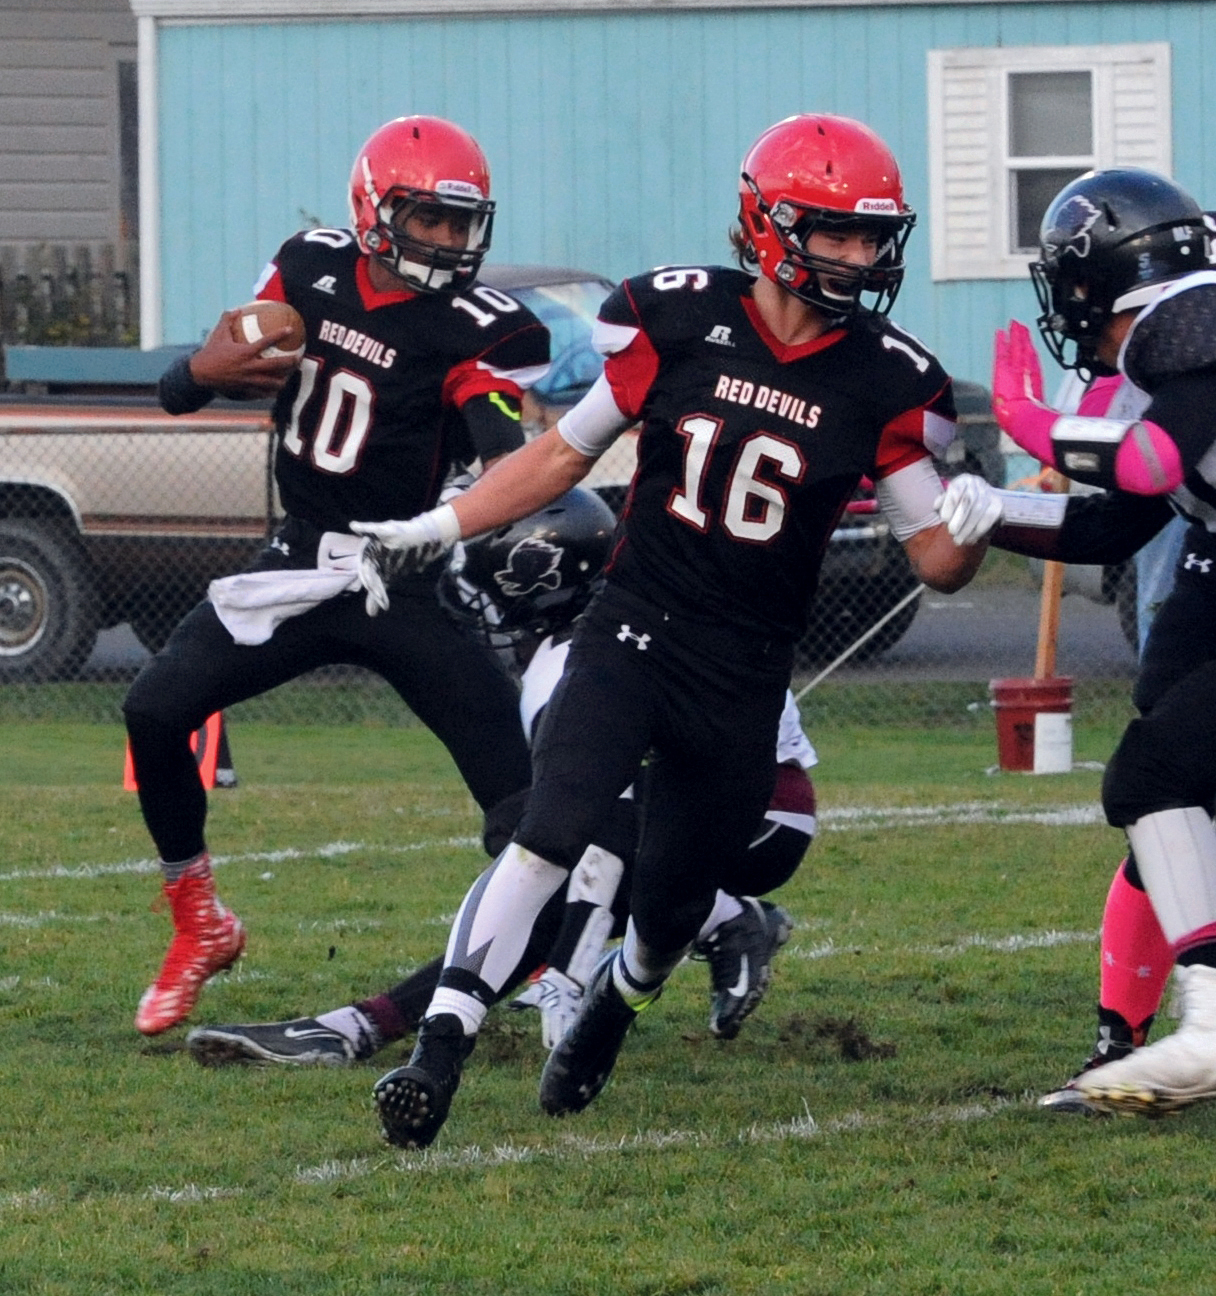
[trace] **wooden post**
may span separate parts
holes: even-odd
[[[1045,563],[1041,594],[1039,627],[1034,679],[1047,679],[1055,677],[1060,611],[1063,588],[1064,563],[1048,559]],[[1068,493],[1069,481],[1054,470],[1046,470],[1043,488],[1054,493]]]

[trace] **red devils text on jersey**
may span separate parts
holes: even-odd
[[[274,471],[285,511],[325,530],[346,530],[352,520],[376,521],[408,517],[433,506],[450,465],[515,447],[473,443],[462,410],[474,399],[487,397],[517,418],[520,392],[543,374],[549,355],[548,331],[526,307],[493,288],[477,283],[459,293],[376,292],[350,230],[312,229],[289,238],[264,272],[257,295],[288,301],[303,316],[308,340],[299,371],[279,396],[274,409],[279,438]]]
[[[610,564],[612,583],[681,614],[737,624],[783,638],[801,634],[827,541],[863,474],[878,479],[946,447],[952,435],[955,416],[950,380],[938,362],[916,339],[884,319],[864,319],[798,347],[785,346],[766,328],[751,299],[751,276],[728,268],[674,267],[629,279],[602,306],[595,339],[607,356],[605,372],[621,411],[642,421],[638,465],[625,514],[624,533]]]

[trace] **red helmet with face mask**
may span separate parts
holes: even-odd
[[[361,248],[382,263],[412,289],[426,291],[456,291],[474,278],[489,247],[495,203],[490,200],[490,171],[479,144],[465,130],[441,118],[412,115],[392,120],[375,131],[357,153],[350,177],[351,219]],[[406,233],[404,226],[409,217],[428,210],[468,220],[468,240],[463,248],[444,246]]]
[[[916,218],[905,202],[899,169],[891,152],[875,132],[857,120],[828,114],[806,114],[789,117],[766,130],[749,150],[742,164],[740,182],[740,218],[747,260],[754,260],[759,273],[835,320],[842,320],[863,309],[862,293],[876,294],[870,310],[882,316],[890,311],[902,282],[904,267],[903,250]],[[866,267],[807,250],[812,234],[824,232],[872,232],[878,236],[878,253],[874,263]]]

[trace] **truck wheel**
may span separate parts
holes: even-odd
[[[812,662],[830,662],[847,649],[889,610],[912,586],[883,595],[881,600],[858,598],[852,601],[826,600],[814,608],[808,632],[796,647],[796,656]],[[874,659],[895,645],[909,629],[916,617],[920,604],[920,597],[914,599],[876,634],[857,650],[849,660],[856,665]]]
[[[34,682],[74,675],[92,653],[100,626],[97,599],[88,560],[74,539],[61,528],[22,518],[0,518],[0,680]]]

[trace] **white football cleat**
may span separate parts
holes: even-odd
[[[1158,1116],[1216,1096],[1216,968],[1194,965],[1176,967],[1175,973],[1182,999],[1182,1021],[1177,1031],[1155,1043],[1136,1050],[1131,1055],[1080,1075],[1072,1082],[1078,1094],[1101,1110],[1117,1114]]]

